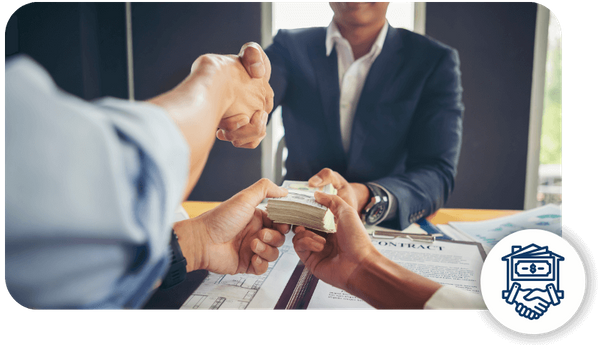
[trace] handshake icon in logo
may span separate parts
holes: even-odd
[[[541,247],[533,244],[523,248],[519,246],[512,246],[512,253],[503,257],[502,260],[507,262],[507,290],[502,291],[502,298],[509,304],[515,304],[515,311],[521,316],[532,320],[539,319],[548,309],[552,305],[559,305],[564,296],[564,292],[559,289],[559,264],[564,258],[548,250],[548,247]]]

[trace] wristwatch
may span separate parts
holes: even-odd
[[[170,254],[171,262],[170,267],[160,286],[161,289],[168,289],[177,285],[185,280],[186,276],[186,268],[187,262],[185,258],[182,253],[181,249],[178,242],[178,238],[174,231],[172,231],[170,243]]]
[[[387,215],[389,211],[389,201],[387,193],[384,189],[375,184],[371,183],[365,183],[370,192],[370,201],[365,207],[362,213],[362,220],[365,225],[375,225],[384,220]]]

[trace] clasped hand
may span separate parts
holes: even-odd
[[[508,304],[515,304],[515,311],[521,316],[532,320],[540,317],[547,311],[552,299],[547,290],[533,289],[522,288],[520,284],[514,281],[506,299]],[[514,299],[513,299],[509,296],[514,296]]]
[[[230,141],[237,148],[256,148],[265,136],[268,114],[273,108],[273,91],[269,84],[271,72],[271,65],[267,56],[258,43],[250,42],[243,45],[238,56],[247,73],[240,73],[243,79],[251,78],[252,86],[243,92],[238,94],[234,103],[228,110],[219,124],[216,135],[219,140]],[[261,93],[263,102],[261,103]]]

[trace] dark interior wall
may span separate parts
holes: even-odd
[[[465,106],[463,140],[455,188],[445,207],[459,208],[508,209],[523,209],[525,185],[534,43],[537,7],[536,3],[427,3],[426,14],[426,34],[458,50],[461,64],[463,92],[463,99]]]
[[[10,19],[5,32],[7,57],[17,54],[27,54],[41,64],[51,75],[59,87],[68,92],[88,100],[104,96],[127,98],[127,86],[124,3],[32,3],[19,8]]]
[[[535,3],[427,3],[426,31],[428,35],[457,49],[460,55],[465,108],[463,144],[455,190],[445,207],[516,209],[523,208],[536,7]],[[18,53],[29,54],[47,69],[61,88],[87,100],[108,95],[127,99],[127,81],[125,15],[125,3],[34,3],[23,6],[11,17],[5,32],[5,47],[7,56]],[[260,40],[260,3],[132,3],[135,92],[136,99],[143,100],[167,90],[185,77],[193,60],[203,53],[236,53],[244,42]],[[217,140],[200,181],[190,196],[190,200],[223,201],[260,178],[260,150],[235,149],[231,144]]]
[[[199,56],[206,53],[237,54],[241,46],[248,41],[261,42],[261,3],[132,3],[132,21],[135,99],[141,100],[149,98],[172,88],[188,74],[192,63]],[[207,201],[223,201],[260,179],[261,175],[261,152],[260,147],[253,150],[235,148],[230,143],[217,140],[213,148],[201,177],[188,199]]]
[[[127,77],[126,25],[125,3],[33,3],[21,7],[10,19],[5,32],[6,57],[21,53],[29,55],[47,69],[59,87],[72,94],[88,100],[106,96],[128,98]],[[135,99],[141,100],[147,99],[172,88],[188,74],[192,63],[200,55],[206,53],[236,54],[244,43],[251,41],[259,42],[261,37],[261,3],[132,3],[132,21]],[[252,150],[235,148],[229,143],[216,140],[201,178],[189,199],[193,200],[222,201],[261,178],[261,148]]]

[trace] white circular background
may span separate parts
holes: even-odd
[[[581,260],[578,254],[569,243],[559,236],[544,230],[522,230],[509,235],[496,244],[487,256],[482,268],[481,279],[481,289],[485,304],[495,319],[505,326],[517,332],[529,334],[538,334],[550,332],[564,325],[577,311],[583,298],[585,290],[585,271]],[[557,306],[549,304],[548,310],[538,319],[531,320],[521,316],[515,311],[515,304],[508,304],[502,297],[502,291],[507,289],[507,264],[501,258],[510,254],[513,246],[518,245],[523,248],[531,244],[543,247],[548,246],[548,250],[565,258],[559,264],[559,289],[564,291],[564,297]]]

